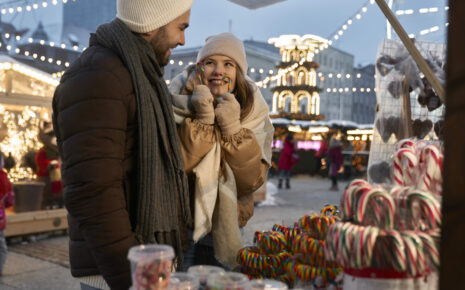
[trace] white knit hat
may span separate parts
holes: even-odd
[[[233,34],[228,32],[224,32],[219,34],[208,37],[204,46],[200,50],[197,56],[197,62],[204,60],[207,57],[213,55],[223,55],[229,57],[235,61],[238,65],[244,75],[248,74],[247,73],[248,66],[246,58],[245,49],[242,41]]]
[[[117,0],[117,17],[127,25],[131,31],[139,33],[144,33],[152,31],[167,24],[181,15],[191,8],[194,0]]]

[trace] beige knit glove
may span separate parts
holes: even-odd
[[[234,135],[241,130],[240,115],[240,105],[233,94],[227,93],[219,100],[215,110],[215,115],[219,126],[223,135],[228,136]]]
[[[215,117],[215,113],[213,105],[213,101],[214,99],[208,87],[204,85],[198,85],[193,89],[192,98],[192,103],[195,110],[196,115],[196,119],[200,122],[204,124],[208,124],[209,125],[214,124]]]

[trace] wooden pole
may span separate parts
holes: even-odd
[[[465,271],[465,154],[465,59],[464,55],[465,45],[465,0],[450,0],[448,36],[447,69],[447,90],[446,115],[444,124],[445,154],[443,173],[444,182],[443,187],[440,264],[440,289],[457,289],[463,287],[463,280]]]
[[[393,28],[396,32],[414,60],[429,82],[436,92],[443,103],[445,103],[445,91],[443,87],[431,69],[423,58],[421,54],[407,34],[398,20],[394,14],[384,0],[375,0],[379,7],[391,24]]]
[[[413,136],[412,119],[411,108],[411,104],[409,88],[409,82],[407,77],[405,77],[403,83],[402,87],[403,97],[402,95],[403,101],[403,107],[402,114],[404,121],[405,122],[399,122],[399,126],[404,126],[405,124],[404,138],[409,138]]]

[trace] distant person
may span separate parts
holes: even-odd
[[[317,162],[317,173],[320,173],[320,171],[323,165],[323,159],[326,158],[328,151],[328,144],[326,135],[324,135],[322,140],[320,144],[320,148],[318,150],[315,155]]]
[[[331,180],[331,185],[330,190],[337,191],[339,190],[338,186],[338,182],[337,178],[338,172],[341,166],[343,161],[342,150],[342,143],[334,137],[332,137],[330,141],[328,153],[329,163],[329,173]]]
[[[285,181],[286,190],[291,188],[290,184],[291,172],[292,167],[301,159],[296,152],[296,146],[295,141],[292,134],[288,133],[285,138],[282,151],[281,151],[278,164],[279,174],[278,188],[281,189],[283,185],[283,179]]]
[[[171,50],[185,43],[185,31],[189,25],[191,7],[194,0],[117,0],[117,16],[113,21],[98,27],[96,33],[90,35],[89,46],[65,73],[56,89],[53,100],[53,123],[61,156],[65,205],[68,211],[70,245],[69,250],[71,274],[79,279],[82,289],[129,289],[131,285],[131,269],[127,256],[130,247],[141,244],[169,244],[176,250],[175,267],[182,271],[183,253],[188,246],[186,226],[192,223],[190,213],[188,187],[179,140],[172,110],[172,97],[164,80],[163,67],[168,64]]]
[[[240,228],[244,227],[252,216],[254,211],[254,200],[253,193],[265,182],[268,169],[271,163],[271,144],[274,130],[268,114],[269,109],[260,91],[247,76],[247,64],[244,46],[241,40],[231,33],[221,33],[207,38],[206,42],[197,55],[197,64],[188,67],[171,82],[170,89],[173,94],[174,111],[180,137],[186,172],[192,180],[190,190],[194,206],[194,225],[191,245],[185,255],[185,267],[202,264],[231,267],[235,267],[237,251],[243,247]]]
[[[60,171],[59,153],[57,147],[55,134],[51,123],[44,123],[44,128],[40,128],[39,135],[39,139],[43,145],[36,153],[34,160],[35,164],[37,178],[39,182],[43,182],[45,185],[43,192],[43,196],[42,209],[50,209],[59,207],[63,207],[62,185]]]
[[[14,194],[11,183],[8,178],[7,174],[3,168],[4,166],[4,158],[2,153],[0,151],[0,276],[4,275],[3,274],[3,268],[6,261],[7,255],[7,245],[4,231],[6,227],[6,218],[5,209],[14,205]]]

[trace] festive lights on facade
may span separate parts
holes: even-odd
[[[2,123],[7,129],[7,134],[4,140],[0,144],[0,149],[5,156],[11,155],[16,161],[16,164],[8,173],[10,179],[14,182],[27,179],[31,180],[36,178],[36,176],[32,169],[28,167],[22,167],[22,158],[30,151],[36,151],[41,148],[42,144],[38,140],[40,117],[40,113],[43,109],[36,107],[30,107],[26,106],[22,111],[7,110],[3,105],[0,105],[0,114]]]

